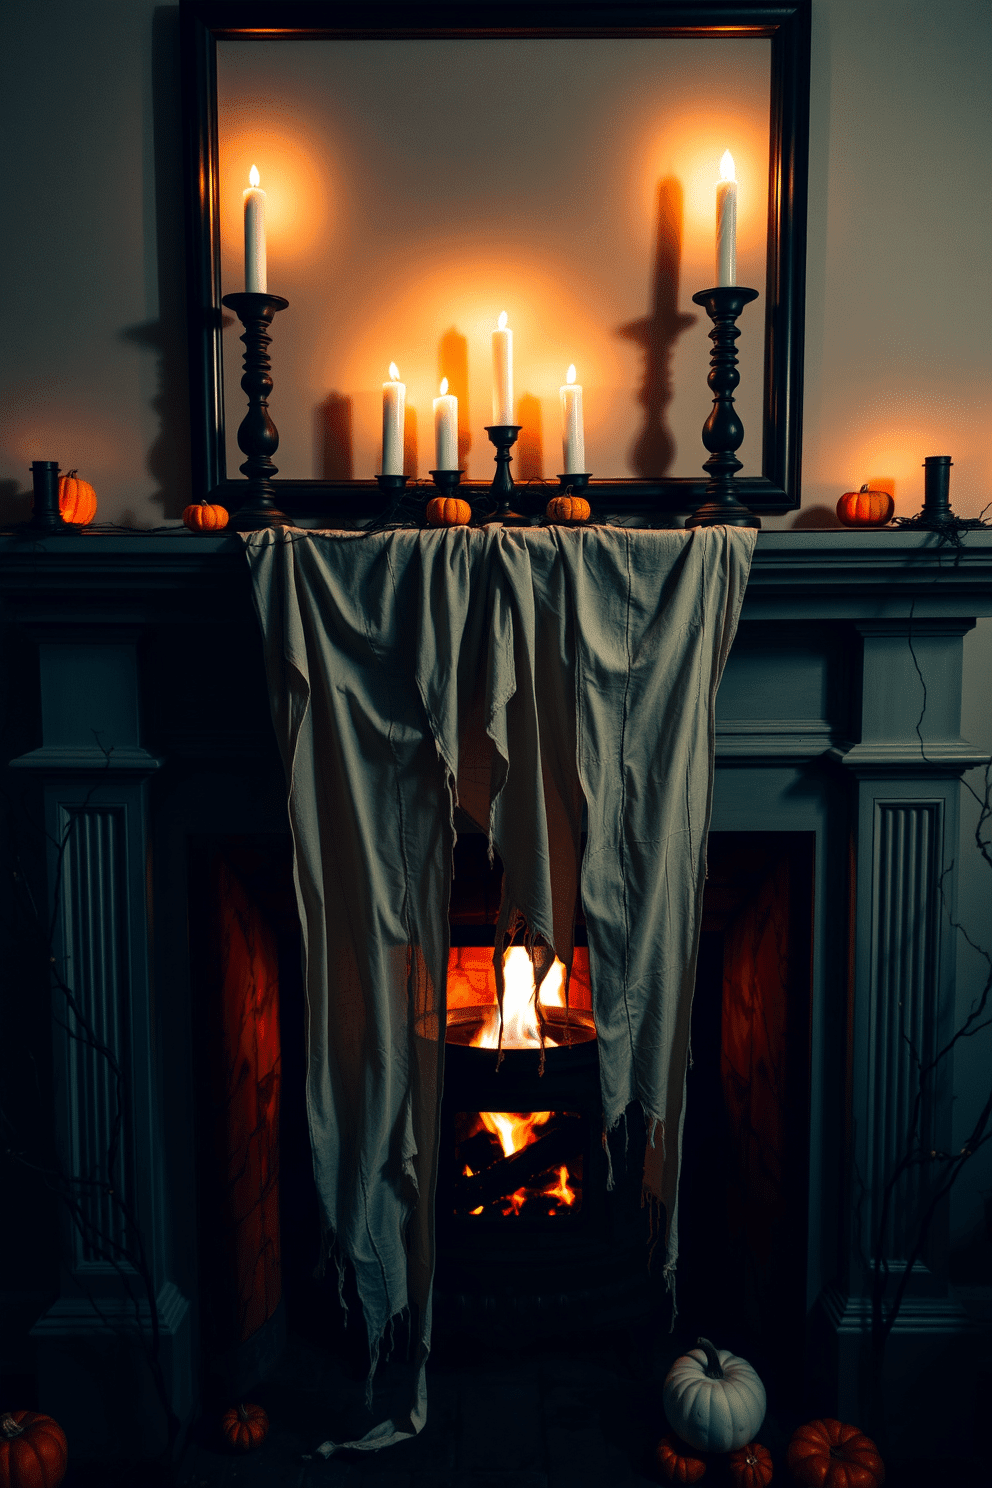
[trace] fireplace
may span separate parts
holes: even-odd
[[[953,908],[959,774],[980,758],[959,734],[962,639],[976,616],[992,613],[992,545],[986,533],[971,534],[952,565],[915,533],[761,533],[736,641],[719,695],[713,825],[687,1109],[723,1121],[722,1133],[686,1120],[677,1326],[701,1324],[707,1303],[701,1275],[719,1277],[727,1340],[757,1361],[785,1337],[795,1342],[793,1380],[824,1413],[855,1414],[870,1309],[865,1270],[872,1190],[891,1159],[891,1135],[905,1115],[905,1058],[895,1006],[919,1013],[954,990],[955,944],[943,921],[938,888]],[[125,1162],[133,1211],[145,1234],[161,1340],[161,1369],[177,1414],[186,1422],[206,1396],[204,1339],[222,1355],[230,1337],[211,1316],[199,1235],[206,1211],[197,1182],[205,1003],[194,948],[196,911],[210,899],[191,867],[190,840],[270,839],[286,854],[284,787],[270,722],[245,562],[235,538],[92,533],[0,545],[0,585],[11,621],[12,705],[35,724],[12,763],[31,811],[56,841],[69,817],[84,825],[74,856],[40,865],[33,888],[40,901],[62,883],[56,945],[77,957],[79,1006],[105,1030],[129,1075]],[[454,1041],[448,1047],[444,1118],[450,1139],[439,1204],[438,1325],[478,1330],[489,1308],[484,1254],[547,1256],[540,1326],[558,1328],[559,1297],[575,1297],[589,1266],[563,1258],[598,1244],[647,1262],[635,1129],[613,1135],[614,1190],[607,1190],[595,1092],[596,1041],[577,1039],[538,1052],[508,1049],[498,1071],[494,1053]],[[59,1416],[83,1456],[119,1448],[114,1388],[142,1377],[142,1353],[104,1347],[106,1318],[133,1329],[136,1308],[117,1274],[64,1234],[61,1278],[33,1327],[41,1406]],[[297,1102],[302,1049],[283,1041],[281,1071],[280,1253],[285,1317],[304,1308],[303,1252],[312,1252],[304,1177],[285,1168],[292,1123],[306,1152]],[[54,1125],[75,1163],[95,1161],[115,1095],[53,1019]],[[911,1284],[912,1307],[892,1349],[922,1379],[921,1351],[949,1345],[967,1329],[947,1282],[947,1216]],[[552,1113],[522,1148],[527,1180],[512,1189],[489,1171],[508,1157],[498,1137],[471,1126],[480,1113]],[[128,1415],[132,1441],[151,1451],[161,1440],[161,1415],[150,1385]],[[293,1025],[301,987],[292,985],[278,913],[268,905],[280,971],[281,1029]],[[553,1212],[501,1212],[520,1188],[559,1188]],[[785,1022],[763,1027],[753,990],[784,987]],[[907,903],[920,907],[915,957],[894,957]],[[695,1144],[720,1152],[725,1181],[707,1184]],[[951,1091],[934,1095],[933,1129],[948,1130]],[[788,957],[781,959],[779,906],[788,883]],[[534,1174],[526,1152],[544,1139],[551,1161]],[[920,666],[929,694],[920,750]],[[904,1254],[905,1236],[892,1233],[892,1265]],[[573,1022],[583,1028],[579,965]]]
[[[479,833],[466,830],[456,844],[437,1216],[436,1330],[439,1336],[465,1335],[478,1344],[507,1346],[634,1324],[665,1307],[664,1288],[650,1264],[653,1236],[639,1193],[645,1130],[633,1112],[611,1139],[612,1173],[603,1144],[597,1051],[582,918],[567,997],[559,963],[540,987],[546,1024],[543,1054],[534,1008],[533,968],[522,943],[507,951],[502,1049],[492,959],[502,869]],[[775,1363],[802,1346],[808,1201],[809,1033],[814,848],[812,833],[714,833],[711,837],[688,1082],[678,1295],[681,1325],[690,1334],[719,1329],[787,1391],[797,1379]],[[289,1326],[299,1328],[321,1291],[312,1281],[321,1241],[305,1119],[302,985],[289,838],[189,835],[191,997],[201,1036],[195,1048],[199,1272],[202,1279],[201,1368],[211,1400],[240,1394],[275,1365]]]

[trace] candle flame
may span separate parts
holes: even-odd
[[[249,177],[251,187],[256,188],[259,186],[260,178],[257,167],[253,164],[250,170]]]
[[[576,369],[573,363],[569,367],[566,374],[566,383],[570,385],[574,384],[576,380]]]
[[[720,173],[722,181],[732,182],[736,181],[734,160],[729,150],[726,150],[721,158],[720,165]]]
[[[395,363],[396,362],[391,362],[389,368],[389,378],[393,381],[399,381],[400,377],[399,371]]]
[[[445,378],[441,381],[440,388],[440,396],[445,396],[448,392],[449,383],[447,378]]]
[[[507,325],[507,312],[503,311],[500,315],[498,321],[498,328],[501,330],[505,329]]]

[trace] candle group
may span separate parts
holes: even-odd
[[[737,186],[733,157],[727,149],[720,161],[721,178],[716,187],[716,263],[718,287],[736,285],[736,232]],[[244,191],[245,283],[246,292],[267,293],[265,204],[267,195],[260,187],[259,171],[252,165],[249,188]],[[405,384],[400,380],[397,366],[392,362],[383,390],[382,475],[402,476],[404,463]],[[504,310],[492,334],[492,400],[494,425],[513,425],[513,339]],[[565,384],[560,388],[564,474],[584,473],[585,462],[582,387],[576,383],[575,365],[569,367]],[[433,405],[435,434],[435,470],[452,471],[458,469],[458,399],[448,392],[448,380],[444,379]]]

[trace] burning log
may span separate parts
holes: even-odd
[[[456,1209],[470,1211],[507,1197],[520,1189],[533,1184],[540,1175],[574,1159],[582,1150],[583,1132],[581,1118],[567,1114],[561,1118],[553,1128],[520,1150],[507,1157],[502,1157],[480,1172],[464,1176],[457,1181],[455,1193]]]

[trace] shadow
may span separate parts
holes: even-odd
[[[541,403],[537,397],[525,392],[517,401],[516,419],[521,428],[514,454],[517,465],[516,481],[523,482],[534,479],[543,480],[543,440]]]
[[[418,431],[417,410],[407,404],[405,411],[404,434],[404,462],[403,469],[409,480],[417,480],[419,476]]]
[[[31,516],[33,504],[33,492],[31,488],[21,490],[21,483],[13,479],[0,480],[0,526],[7,527],[20,524],[27,521]]]
[[[315,409],[315,449],[318,478],[330,481],[347,481],[353,479],[353,409],[351,396],[331,391]]]
[[[159,319],[123,329],[122,338],[158,354],[158,389],[150,405],[159,418],[159,432],[148,451],[147,467],[158,486],[149,499],[159,504],[166,519],[179,518],[191,498],[192,485],[185,270],[184,209],[182,170],[183,149],[180,74],[179,16],[176,6],[156,6],[152,21],[152,144],[155,176],[154,205]]]
[[[789,530],[839,530],[842,526],[836,515],[835,509],[827,506],[815,505],[799,511]]]
[[[472,442],[469,400],[468,361],[468,339],[452,327],[443,334],[439,343],[438,362],[438,381],[447,378],[450,392],[458,398],[458,466],[466,470]]]
[[[651,311],[646,317],[619,328],[617,334],[640,345],[645,351],[645,369],[639,399],[645,414],[644,426],[633,447],[631,463],[636,474],[645,479],[658,478],[669,471],[676,453],[675,441],[667,422],[667,409],[672,397],[671,356],[676,339],[698,319],[694,314],[680,313],[678,309],[683,217],[683,188],[675,177],[665,177],[658,185],[656,242]]]

